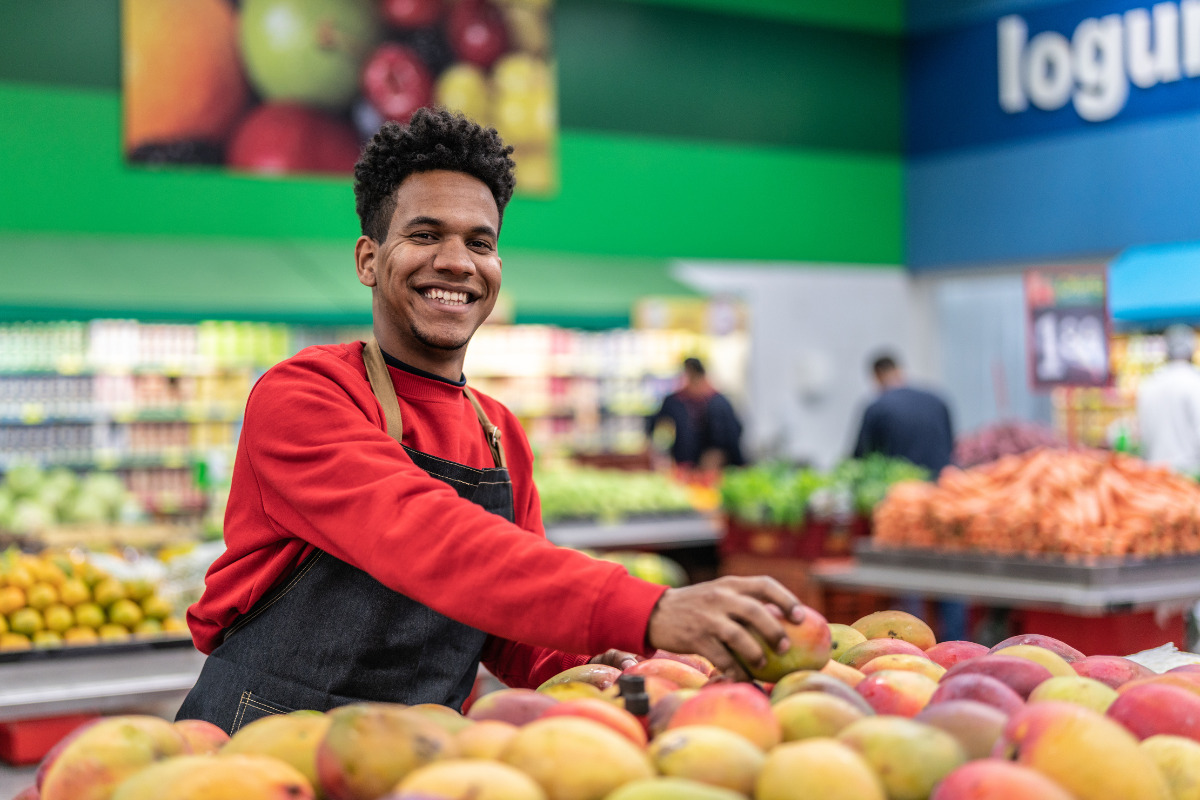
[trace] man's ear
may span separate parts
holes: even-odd
[[[356,271],[360,283],[369,287],[377,286],[376,261],[379,255],[379,244],[369,236],[363,235],[356,241],[355,250]]]

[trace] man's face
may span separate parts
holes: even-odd
[[[483,182],[462,172],[438,170],[411,174],[396,191],[397,202],[385,242],[378,244],[360,238],[357,252],[359,281],[373,288],[373,308],[377,333],[385,350],[393,347],[395,357],[427,370],[432,363],[459,365],[472,335],[493,309],[501,283],[501,260],[497,251],[499,212],[491,192]]]

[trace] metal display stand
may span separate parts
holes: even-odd
[[[84,713],[105,713],[181,702],[197,679],[205,656],[194,648],[190,639],[179,638],[150,643],[111,645],[5,654],[0,661],[0,722]]]
[[[874,549],[869,543],[859,548],[855,563],[818,565],[813,572],[823,584],[833,587],[936,598],[963,598],[989,605],[1061,611],[1084,617],[1094,617],[1173,606],[1183,608],[1200,598],[1200,558],[1192,556],[1137,560],[1108,559],[1087,563],[1050,559],[1035,559],[966,554],[941,554],[923,551]]]
[[[547,537],[556,544],[576,548],[612,549],[627,548],[657,551],[709,546],[715,547],[721,539],[722,531],[717,519],[713,516],[690,514],[637,519],[615,524],[604,524],[591,522],[563,523],[546,526]]]

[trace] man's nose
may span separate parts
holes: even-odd
[[[434,265],[436,269],[459,273],[474,273],[476,269],[471,250],[467,246],[463,240],[451,236],[444,239],[438,249]]]

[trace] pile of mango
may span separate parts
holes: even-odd
[[[48,551],[35,555],[24,553],[14,548],[0,554],[0,651],[9,651],[126,641],[134,638],[185,634],[186,626],[174,613],[173,606],[157,593],[155,584],[144,580],[118,580],[75,553]]]
[[[1200,781],[1200,673],[1194,665],[1159,674],[1124,657],[1086,656],[1058,640],[1030,633],[988,648],[962,640],[938,643],[923,621],[899,611],[877,612],[848,625],[831,624],[811,610],[801,624],[786,624],[791,650],[772,657],[751,682],[724,681],[702,656],[661,652],[624,670],[594,663],[570,668],[533,689],[502,689],[479,697],[463,715],[443,706],[360,703],[329,710],[258,716],[272,708],[269,698],[246,696],[231,733],[202,720],[171,722],[148,716],[109,717],[76,730],[46,757],[35,783],[15,800],[316,800],[875,800],[1182,800],[1196,797]],[[626,675],[640,675],[647,699],[622,693]]]

